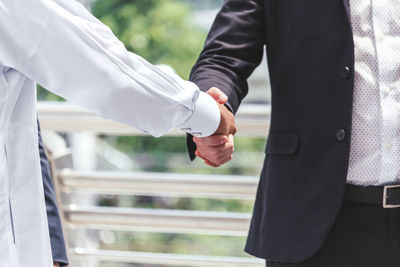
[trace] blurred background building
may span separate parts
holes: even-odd
[[[71,267],[140,266],[263,266],[262,262],[249,257],[243,251],[255,191],[264,156],[268,122],[270,91],[265,59],[251,77],[249,93],[238,115],[240,127],[235,142],[236,150],[234,160],[222,167],[214,169],[203,164],[201,159],[191,163],[187,156],[184,135],[175,133],[158,139],[142,135],[134,130],[98,118],[91,113],[72,106],[38,85],[39,113],[46,144],[52,153],[58,171],[55,179],[61,205],[65,212],[65,229],[70,249]],[[182,77],[186,79],[202,48],[209,29],[224,0],[80,0],[97,17],[109,26],[129,50],[138,54],[155,64],[169,66]],[[162,228],[157,220],[164,220],[170,227]],[[180,230],[177,222],[183,223]]]

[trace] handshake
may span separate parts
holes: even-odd
[[[192,137],[195,144],[196,142],[197,148],[195,154],[203,160],[205,164],[214,167],[218,167],[228,162],[232,159],[234,150],[234,137],[233,137],[236,132],[236,128],[234,116],[224,105],[228,99],[226,95],[222,91],[214,87],[206,92],[218,102],[221,115],[221,119],[219,127],[213,135],[208,137]]]

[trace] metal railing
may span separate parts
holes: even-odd
[[[127,208],[107,207],[79,207],[72,205],[64,208],[65,215],[70,226],[78,225],[98,229],[103,229],[121,231],[139,231],[169,233],[202,234],[223,235],[237,235],[242,236],[246,235],[249,226],[250,218],[250,214],[227,212],[214,212],[196,211],[174,210],[150,209]]]
[[[90,249],[75,248],[72,254],[82,257],[93,257],[106,262],[120,262],[146,264],[168,265],[179,266],[209,266],[230,267],[234,266],[241,267],[258,267],[265,266],[265,262],[261,260],[252,258],[224,257],[193,255],[171,254],[137,252],[117,251],[105,251]]]
[[[69,170],[67,169],[60,172],[60,180],[63,191],[77,190],[90,192],[100,194],[121,194],[153,196],[176,197],[220,198],[225,199],[234,199],[253,200],[256,192],[258,181],[258,177],[251,176],[213,175],[158,173],[99,171],[94,172]]]
[[[95,133],[113,135],[143,135],[143,133],[131,127],[112,121],[101,118],[94,113],[66,102],[40,102],[38,106],[38,113],[42,128],[63,132],[90,131]],[[270,107],[267,105],[246,105],[241,107],[239,111],[236,115],[236,120],[238,131],[238,135],[253,137],[267,137],[270,113]],[[182,135],[183,133],[178,130],[174,130],[168,135]]]
[[[224,198],[229,199],[253,199],[255,194],[258,180],[256,177],[238,176],[191,175],[177,174],[147,173],[107,172],[84,172],[65,170],[59,175],[62,191],[67,192],[73,190],[94,192],[100,194],[122,194],[152,196]],[[73,205],[63,207],[70,225],[84,225],[99,229],[104,229],[133,231],[142,230],[153,232],[184,233],[192,233],[234,235],[245,236],[247,232],[250,218],[250,214],[227,212],[223,213],[217,212],[141,209],[132,208],[80,207]]]
[[[161,173],[98,171],[79,171],[65,168],[71,168],[71,155],[54,153],[57,171],[56,188],[60,199],[67,199],[60,196],[83,192],[88,192],[103,195],[126,195],[224,199],[253,200],[256,192],[258,177],[230,175],[204,175]],[[246,213],[181,210],[170,210],[88,206],[84,206],[61,202],[66,232],[78,228],[123,231],[136,231],[166,233],[199,234],[237,236],[246,236],[249,225],[251,215]],[[106,250],[83,248],[79,244],[69,248],[69,253],[72,258],[83,259],[93,259],[103,262],[168,265],[203,266],[265,266],[264,261],[255,258],[239,257],[220,257],[205,255],[182,255],[178,254]],[[98,134],[121,135],[142,135],[136,130],[124,125],[100,118],[91,112],[67,103],[46,103],[39,103],[38,110],[39,117],[43,129],[61,132],[89,131]],[[269,120],[269,106],[243,106],[237,115],[238,134],[251,137],[267,136]],[[183,135],[178,131],[174,131],[170,135]]]

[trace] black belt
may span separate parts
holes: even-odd
[[[369,204],[381,205],[385,208],[400,208],[400,185],[376,186],[365,186],[367,187],[346,184],[345,200],[350,201]]]

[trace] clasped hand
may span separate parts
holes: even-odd
[[[232,159],[234,150],[234,137],[233,137],[236,132],[236,127],[235,123],[234,116],[224,105],[228,99],[226,95],[222,91],[217,88],[213,87],[207,93],[215,99],[219,104],[221,115],[221,121],[219,126],[215,133],[211,136],[202,138],[198,137],[193,137],[193,141],[196,143],[197,147],[195,154],[199,157],[204,160],[204,163],[210,166],[214,167],[218,167],[228,162]]]

